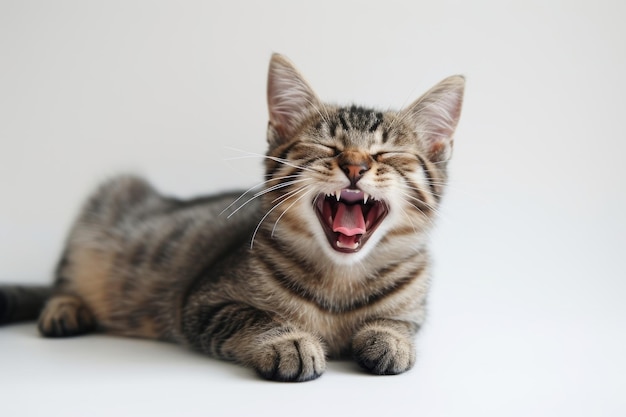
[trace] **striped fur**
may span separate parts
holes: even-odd
[[[401,112],[382,112],[357,106],[339,107],[322,103],[304,79],[286,59],[276,54],[271,60],[268,87],[269,119],[265,182],[261,191],[225,194],[183,201],[161,195],[140,177],[122,176],[105,183],[89,198],[71,230],[58,267],[54,289],[0,288],[0,323],[34,317],[41,311],[38,328],[45,337],[66,337],[99,330],[121,335],[167,340],[192,347],[211,356],[251,366],[264,378],[285,381],[307,381],[323,374],[328,357],[352,356],[365,369],[376,374],[398,374],[411,368],[415,360],[413,337],[423,324],[430,277],[428,233],[435,218],[446,181],[446,167],[461,106],[463,87],[462,77],[449,77]],[[340,210],[361,214],[339,215]],[[365,225],[356,227],[360,216]],[[44,307],[43,300],[52,293]]]

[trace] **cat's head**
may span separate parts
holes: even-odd
[[[285,247],[304,256],[324,256],[339,264],[354,264],[373,254],[401,254],[419,249],[424,242],[426,233],[436,212],[446,179],[446,164],[452,153],[453,134],[460,116],[465,80],[460,75],[446,78],[402,111],[378,111],[356,106],[342,107],[323,103],[292,64],[282,56],[274,54],[270,62],[268,85],[269,126],[266,171],[268,180],[263,200],[263,207],[267,216],[262,227]]]

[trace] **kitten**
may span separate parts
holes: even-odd
[[[165,340],[187,345],[209,355],[252,367],[264,378],[283,381],[307,381],[324,373],[327,357],[351,356],[365,369],[375,374],[398,374],[411,368],[415,360],[414,336],[423,323],[429,282],[428,236],[446,181],[446,166],[452,151],[452,137],[460,115],[464,86],[463,76],[448,77],[402,111],[382,112],[356,106],[342,107],[322,103],[302,76],[285,57],[273,55],[270,64],[268,82],[269,123],[267,137],[269,148],[265,161],[266,179],[260,192],[228,193],[185,201],[163,196],[142,179],[125,175],[103,184],[88,200],[70,232],[53,288],[1,287],[0,292],[0,322],[39,318],[39,330],[45,337],[67,337],[99,330],[122,335]]]

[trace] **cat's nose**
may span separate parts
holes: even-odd
[[[355,188],[357,183],[363,176],[371,167],[371,165],[369,161],[363,157],[349,154],[345,155],[340,155],[339,161],[339,166],[340,168],[351,182],[351,187]]]
[[[369,167],[365,164],[360,164],[358,165],[345,165],[341,166],[342,170],[351,182],[351,186],[355,186],[356,184],[369,169]]]

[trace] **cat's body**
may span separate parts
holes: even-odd
[[[411,368],[415,359],[413,337],[424,321],[429,278],[428,234],[446,179],[446,166],[461,105],[464,81],[460,76],[446,79],[403,112],[379,112],[358,107],[339,107],[322,104],[290,63],[276,54],[271,61],[268,91],[270,118],[266,164],[267,179],[261,192],[224,194],[185,202],[162,196],[143,180],[132,176],[118,177],[101,186],[87,202],[72,229],[56,273],[56,285],[39,318],[39,329],[44,336],[70,336],[98,329],[122,335],[167,340],[187,345],[214,356],[251,366],[268,379],[309,381],[325,370],[326,357],[352,355],[366,369],[379,374],[397,374]],[[47,292],[0,288],[0,322],[29,316],[25,311],[38,311]]]

